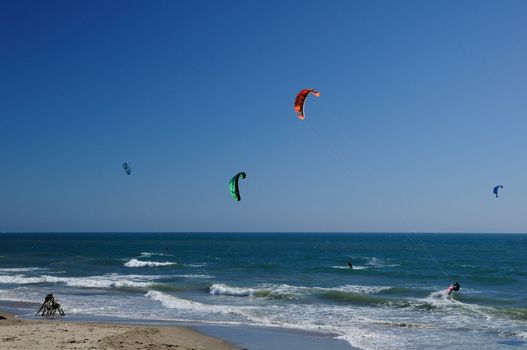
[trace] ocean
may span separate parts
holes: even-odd
[[[0,233],[0,300],[11,302],[19,317],[32,318],[38,306],[16,302],[41,303],[47,293],[53,293],[71,320],[107,320],[127,322],[181,322],[190,324],[251,326],[317,333],[337,338],[358,349],[510,349],[527,348],[527,234],[483,234],[353,233],[349,234],[317,233],[100,233],[23,234]],[[461,289],[448,297],[444,291],[453,280],[461,282]]]

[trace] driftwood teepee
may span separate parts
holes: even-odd
[[[60,316],[65,316],[65,314],[60,304],[56,302],[55,298],[54,298],[53,294],[48,294],[45,299],[44,303],[43,303],[38,311],[35,315],[36,316],[40,314],[40,316],[45,317],[55,317],[56,312],[58,311]]]

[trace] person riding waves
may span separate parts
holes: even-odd
[[[459,291],[460,287],[460,283],[456,281],[457,282],[455,282],[449,286],[447,290],[448,294],[449,295],[450,295],[452,291],[457,291],[455,292]]]

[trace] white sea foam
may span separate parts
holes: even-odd
[[[135,278],[128,278],[120,276],[95,276],[87,278],[68,278],[48,276],[42,276],[46,278],[46,282],[55,283],[63,283],[69,286],[89,288],[146,288],[152,285],[152,282],[148,282]]]
[[[183,274],[179,275],[171,275],[171,277],[187,278],[191,278],[206,279],[214,278],[214,276],[207,275],[201,274]]]
[[[75,277],[61,277],[45,275],[30,277],[18,274],[19,275],[14,275],[0,276],[0,284],[13,284],[22,285],[26,284],[49,283],[65,284],[65,285],[73,287],[96,288],[145,288],[150,286],[154,283],[152,281],[156,279],[163,278],[163,276],[135,275],[128,275],[110,274],[99,276]]]
[[[179,298],[162,292],[156,291],[148,291],[145,296],[161,303],[164,307],[172,309],[176,309],[180,308],[185,309],[197,308],[201,309],[204,305],[204,304],[192,301]]]
[[[143,258],[144,257],[161,256],[172,256],[172,254],[163,253],[149,252],[142,252],[139,257]]]
[[[383,291],[391,289],[391,287],[387,286],[372,286],[352,285],[346,285],[335,288],[329,288],[329,290],[333,290],[363,294],[376,294]]]
[[[426,298],[415,299],[416,304],[430,301],[446,305],[433,312],[413,308],[367,307],[346,304],[330,305],[321,303],[311,304],[291,302],[267,302],[263,299],[259,300],[251,300],[247,298],[221,298],[204,294],[195,295],[196,299],[190,300],[174,294],[150,290],[145,295],[147,299],[141,300],[144,296],[133,293],[124,293],[118,298],[108,295],[108,299],[94,307],[91,299],[75,294],[60,300],[61,304],[71,308],[70,313],[93,314],[143,319],[184,320],[196,320],[203,322],[248,324],[262,326],[291,328],[337,335],[351,344],[362,349],[412,349],[448,347],[455,348],[459,333],[458,328],[475,330],[473,334],[467,334],[460,347],[470,349],[508,349],[494,342],[496,330],[512,328],[506,335],[525,339],[524,324],[507,318],[488,320],[479,313],[473,311],[471,307],[484,311],[481,306],[465,304],[445,298],[441,290],[431,293]],[[378,286],[344,285],[332,288],[306,287],[283,284],[253,285],[241,288],[222,284],[227,291],[236,288],[255,291],[271,291],[277,293],[294,293],[303,294],[318,293],[330,290],[338,290],[370,294],[375,293],[390,287]],[[109,278],[125,277],[130,280],[148,282],[160,276],[123,275],[114,275]],[[468,338],[472,341],[471,345],[466,347]],[[23,286],[19,288],[32,288]]]
[[[249,324],[267,327],[274,327],[312,331],[317,333],[336,334],[342,339],[354,346],[358,346],[362,349],[399,349],[407,345],[406,336],[391,335],[387,333],[385,329],[370,329],[370,324],[379,323],[378,319],[365,317],[361,314],[367,309],[354,309],[349,307],[320,305],[316,307],[305,307],[307,305],[291,304],[289,305],[267,305],[263,308],[245,309],[240,311],[246,318]]]
[[[185,266],[190,267],[204,267],[208,264],[204,263],[196,263],[194,264],[185,264]]]
[[[456,310],[456,316],[451,315],[443,317],[445,321],[460,326],[464,324],[471,324],[476,319],[483,319],[490,320],[494,319],[497,315],[496,309],[492,307],[468,303],[463,302],[455,299],[455,296],[449,296],[446,290],[431,292],[426,298],[420,299],[414,299],[414,301],[421,302],[425,302],[439,309],[442,309],[448,312],[448,310]]]
[[[300,297],[303,295],[310,295],[331,292],[335,291],[362,294],[375,294],[391,288],[387,286],[373,286],[351,285],[345,285],[337,287],[317,287],[295,286],[284,284],[279,285],[263,285],[261,289],[254,290],[256,292],[265,291],[269,291],[271,296],[286,295]]]
[[[426,297],[424,298],[415,299],[415,300],[427,302],[435,307],[441,307],[439,308],[449,307],[453,307],[453,304],[459,303],[462,304],[454,299],[454,298],[448,296],[448,293],[446,289],[432,292]]]
[[[182,310],[194,312],[202,314],[218,313],[223,314],[230,314],[234,312],[234,309],[231,307],[223,305],[211,305],[184,299],[179,298],[162,292],[156,291],[148,291],[145,296],[153,300],[160,302],[165,308]]]
[[[0,275],[0,284],[17,284],[15,285],[27,284],[44,283],[47,281],[42,276],[38,277],[28,277],[24,275],[16,274],[18,275]]]
[[[367,266],[353,265],[353,268],[351,268],[348,266],[330,266],[333,268],[338,269],[355,270],[364,270],[369,268]]]
[[[158,267],[176,265],[176,263],[174,262],[167,262],[147,261],[141,261],[137,259],[133,258],[132,259],[125,263],[124,266],[127,267],[133,268],[152,267]]]
[[[259,296],[281,298],[291,299],[298,298],[304,295],[308,295],[317,294],[335,291],[362,294],[375,294],[385,290],[388,290],[392,287],[386,286],[373,286],[347,285],[331,288],[316,287],[294,286],[283,284],[278,285],[272,284],[265,284],[254,287],[235,287],[224,284],[214,284],[210,287],[209,294],[214,295],[243,296],[250,296],[248,297]]]
[[[369,328],[361,327],[354,328],[350,327],[346,327],[344,334],[337,337],[338,338],[346,341],[355,347],[366,350],[389,349],[406,349],[410,348],[408,345],[411,340],[405,340],[409,337],[403,337],[388,333],[387,330],[376,330]],[[339,329],[339,333],[343,333],[343,329]]]
[[[407,349],[438,348],[459,346],[458,327],[474,329],[474,336],[468,335],[473,343],[469,347],[464,340],[462,348],[484,350],[507,349],[507,346],[498,346],[486,333],[488,329],[503,329],[494,321],[490,322],[466,310],[457,308],[451,309],[447,308],[438,312],[424,312],[406,308],[397,309],[385,308],[358,307],[350,305],[338,305],[283,303],[270,303],[260,304],[250,300],[250,306],[244,306],[243,299],[233,298],[231,303],[224,298],[221,302],[231,305],[214,305],[179,298],[167,293],[153,291],[146,294],[149,299],[158,302],[162,308],[155,312],[155,318],[170,319],[176,317],[182,320],[196,320],[224,324],[245,324],[269,327],[281,327],[337,335],[354,346],[363,349]],[[298,287],[283,285],[273,285],[284,290],[290,290]],[[143,309],[143,314],[150,312],[155,305],[146,304],[149,309]],[[510,334],[521,339],[522,335],[517,331]],[[504,320],[504,327],[511,327],[510,320]],[[303,287],[307,290],[317,289]]]
[[[147,252],[141,252],[140,257],[150,257],[154,255],[159,255],[159,253]]]
[[[35,267],[27,267],[25,268],[0,268],[0,272],[8,272],[6,273],[13,272],[30,272],[39,270],[43,270],[41,268]]]
[[[219,295],[242,296],[253,296],[255,291],[254,289],[250,288],[246,288],[232,287],[222,284],[213,284],[210,288],[209,294],[214,295]]]
[[[398,264],[390,264],[388,263],[383,259],[375,257],[368,257],[367,260],[367,265],[377,268],[394,267],[396,267],[400,265]]]
[[[373,268],[377,268],[396,267],[400,264],[391,264],[381,258],[373,257],[355,257],[351,260],[356,261],[362,261],[366,260],[364,265],[359,265],[353,264],[353,270],[361,270],[368,269],[369,267]],[[335,265],[331,268],[340,269],[350,269],[348,265]]]
[[[0,289],[0,300],[14,301],[29,302],[33,302],[39,298],[41,297],[41,292],[39,295],[35,292],[28,291],[26,290],[22,291],[17,288],[15,289],[8,289],[6,290]]]

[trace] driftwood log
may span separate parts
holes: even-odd
[[[55,298],[54,298],[53,294],[48,294],[45,299],[44,303],[42,304],[40,308],[35,315],[36,316],[41,315],[39,316],[46,317],[55,317],[57,310],[60,316],[65,316],[65,314],[60,304],[56,302]]]

